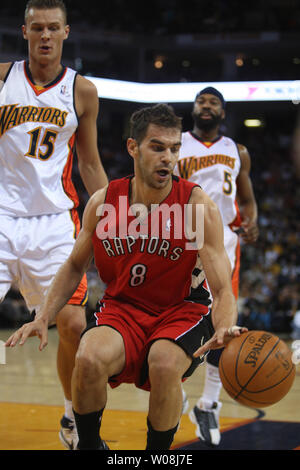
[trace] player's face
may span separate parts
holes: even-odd
[[[221,102],[219,98],[214,95],[208,94],[204,94],[197,97],[194,106],[192,116],[196,125],[200,129],[207,130],[216,128],[221,122],[225,118],[225,113]]]
[[[172,174],[178,158],[181,144],[181,131],[176,128],[170,128],[160,127],[151,123],[144,138],[139,145],[134,139],[129,139],[133,152],[129,151],[135,161],[135,174],[143,180],[149,187],[157,189],[162,189],[172,182]]]
[[[47,63],[54,60],[60,60],[62,55],[63,41],[68,37],[69,31],[69,26],[65,24],[65,18],[61,8],[47,9],[41,9],[31,8],[29,11],[28,17],[25,24],[22,28],[24,38],[28,41],[29,56],[33,59],[40,63]]]

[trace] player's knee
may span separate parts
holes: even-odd
[[[81,309],[75,312],[75,314],[66,314],[65,312],[59,315],[57,321],[57,326],[60,338],[65,342],[72,343],[79,342],[81,333],[82,333],[86,325],[85,317],[86,316],[82,314]],[[81,313],[76,315],[76,312]]]
[[[149,370],[149,377],[151,382],[156,381],[159,383],[169,383],[181,379],[182,372],[180,367],[176,356],[168,355],[163,351],[156,351],[152,354],[149,354],[148,362]]]
[[[94,384],[96,384],[103,375],[105,375],[105,366],[90,349],[84,348],[79,347],[76,356],[75,363],[74,376],[76,379],[76,383],[77,387],[83,391],[89,388]]]
[[[82,326],[78,323],[74,324],[71,322],[65,322],[59,326],[58,330],[60,338],[61,341],[65,343],[75,344],[79,343],[80,339],[80,335],[85,327]]]

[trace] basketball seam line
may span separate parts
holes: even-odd
[[[273,347],[269,352],[265,358],[259,366],[254,372],[252,376],[250,377],[246,383],[235,397],[236,398],[238,398],[240,395],[245,389],[249,383],[257,373],[263,365],[280,341],[280,339],[279,338]],[[236,374],[236,380],[239,385],[240,385],[238,381],[237,372]],[[238,359],[239,359],[241,348],[238,354]],[[236,368],[237,368],[238,360],[237,360],[236,364]]]
[[[294,368],[292,367],[286,375],[280,380],[271,386],[268,387],[258,391],[248,391],[247,389],[247,393],[259,393],[264,392],[273,388],[280,384],[287,379],[292,372],[293,372]]]

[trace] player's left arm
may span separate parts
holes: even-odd
[[[194,195],[191,204],[204,204],[204,228],[203,245],[199,249],[199,254],[207,280],[209,286],[212,294],[213,301],[211,314],[215,333],[210,340],[197,350],[194,354],[196,357],[202,355],[210,349],[215,349],[220,348],[227,344],[228,340],[246,330],[236,326],[238,313],[236,300],[232,291],[231,274],[231,266],[224,245],[224,241],[223,224],[219,210],[215,203],[199,188],[193,190]],[[202,229],[200,224],[199,228],[194,225],[194,231]]]
[[[237,189],[237,198],[241,214],[243,231],[242,236],[245,242],[249,243],[253,243],[257,240],[259,233],[257,222],[257,206],[254,193],[250,176],[251,165],[251,161],[249,153],[246,147],[240,144],[237,144],[241,162],[241,166],[239,174],[236,181]]]
[[[76,137],[76,148],[78,159],[78,166],[81,178],[89,195],[90,196],[100,189],[106,186],[108,180],[100,158],[98,147],[98,136],[97,121],[99,110],[99,100],[97,90],[93,83],[80,75],[77,74],[75,86],[75,105],[79,121]]]

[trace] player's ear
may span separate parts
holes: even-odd
[[[22,25],[22,28],[23,38],[27,40],[27,38],[26,25]]]
[[[138,144],[136,140],[132,138],[128,138],[127,141],[127,148],[128,152],[131,156],[132,158],[136,158],[138,154]]]
[[[69,25],[65,25],[65,35],[64,39],[67,39],[69,36],[70,31],[70,27]]]

